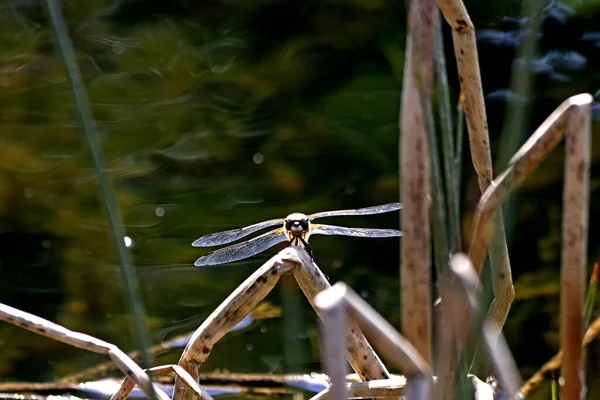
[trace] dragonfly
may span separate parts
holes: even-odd
[[[272,219],[241,228],[205,235],[194,241],[191,246],[198,247],[209,247],[222,245],[234,242],[260,230],[279,225],[279,227],[249,240],[218,249],[199,258],[193,265],[198,266],[206,266],[223,264],[248,258],[260,253],[282,242],[288,242],[286,247],[291,245],[304,247],[312,258],[312,251],[308,243],[309,237],[313,235],[338,235],[371,238],[394,237],[402,236],[402,231],[391,229],[354,228],[312,223],[314,219],[337,216],[346,216],[369,215],[385,213],[402,209],[402,203],[390,203],[383,205],[363,208],[320,212],[308,215],[300,213],[293,213],[284,218]]]

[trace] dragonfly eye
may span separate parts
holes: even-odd
[[[286,220],[285,225],[286,230],[293,232],[303,232],[307,230],[308,228],[308,221],[306,220]]]

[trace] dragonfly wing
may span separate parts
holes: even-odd
[[[277,244],[288,240],[282,228],[280,228],[259,236],[247,241],[216,250],[201,257],[195,262],[194,266],[204,266],[222,264],[247,258],[264,251]]]
[[[393,229],[382,229],[360,228],[343,227],[330,225],[318,224],[313,224],[310,232],[314,235],[320,234],[321,235],[338,235],[360,237],[380,238],[383,237],[399,237],[403,235],[401,231]]]
[[[193,247],[210,247],[229,243],[233,242],[259,230],[273,226],[283,224],[283,219],[279,218],[280,219],[274,219],[262,222],[245,227],[206,235],[196,240],[192,244]]]
[[[369,215],[376,214],[385,213],[402,209],[402,203],[390,203],[388,204],[363,208],[351,210],[341,210],[320,212],[315,214],[309,215],[309,219],[313,219],[334,216],[364,215]]]

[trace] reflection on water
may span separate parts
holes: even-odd
[[[355,208],[397,201],[399,81],[391,66],[403,65],[403,2],[299,3],[289,1],[184,3],[98,0],[89,3],[63,4],[102,140],[103,149],[117,193],[126,232],[124,240],[133,253],[148,312],[147,321],[156,343],[193,329],[274,251],[237,263],[199,270],[192,265],[199,253],[190,244],[198,236],[296,212]],[[113,250],[109,244],[106,220],[98,204],[98,181],[81,143],[71,94],[57,57],[44,11],[38,2],[14,1],[0,7],[0,301],[133,350],[131,319],[125,307]],[[530,18],[517,15],[515,2],[474,5],[473,20],[478,29],[479,51],[493,146],[497,146],[508,102],[532,105],[530,133],[566,96],[599,90],[597,5],[549,1],[541,10],[543,22],[538,51],[533,61],[534,87],[529,98],[521,98],[508,88],[517,50],[528,33]],[[239,372],[308,372],[321,370],[317,319],[293,282],[286,282],[267,298],[283,315],[275,318],[252,318],[256,322],[217,344],[202,370],[223,369]],[[516,282],[523,273],[549,283],[556,278],[559,259],[562,155],[554,153],[517,196],[514,239],[509,243]],[[398,241],[321,236],[310,243],[320,266],[332,282],[344,280],[398,327]],[[98,357],[45,340],[6,324],[0,324],[0,380],[50,380],[102,361]],[[544,297],[515,304],[505,331],[525,376],[549,357],[556,345],[545,333],[557,331],[557,299]],[[477,196],[476,181],[465,150],[463,213],[468,222]],[[380,215],[367,218],[340,218],[339,225],[390,228],[399,226],[396,215]],[[453,100],[457,98],[457,80],[450,34],[446,40]],[[590,259],[598,259],[598,238],[592,222],[589,243]],[[598,141],[593,141],[592,188],[597,188]],[[597,220],[597,192],[591,193],[591,221]],[[177,362],[177,351],[159,356],[158,362]]]

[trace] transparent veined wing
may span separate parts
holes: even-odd
[[[342,210],[319,212],[308,216],[310,220],[314,219],[333,216],[339,216],[362,215],[369,215],[376,214],[385,213],[402,209],[402,203],[390,203],[388,204],[382,205],[363,208],[351,210]]]
[[[233,242],[259,230],[274,226],[283,224],[283,218],[265,221],[242,228],[234,229],[206,235],[196,240],[192,244],[193,247],[210,247],[229,243]]]
[[[201,257],[195,262],[194,266],[204,266],[222,264],[247,258],[262,252],[277,244],[288,240],[282,228],[279,228],[241,243],[236,244],[216,250]]]
[[[338,235],[360,237],[380,238],[383,237],[399,237],[403,235],[401,231],[393,229],[383,229],[361,228],[344,227],[320,224],[313,224],[311,230],[311,235]]]

